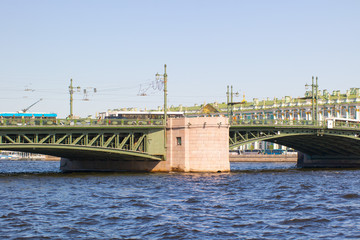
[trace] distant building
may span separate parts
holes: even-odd
[[[286,96],[281,99],[275,98],[271,100],[269,98],[261,100],[254,98],[252,102],[246,102],[246,103],[233,106],[233,116],[237,119],[272,119],[295,120],[312,120],[311,112],[312,110],[312,105],[311,92],[307,91],[305,97],[293,98],[289,96]],[[326,90],[319,92],[318,111],[319,120],[323,120],[327,118],[334,117],[356,119],[360,119],[360,88],[352,88],[342,95],[338,89],[331,94]],[[199,115],[203,114],[220,115],[227,115],[227,107],[226,103],[221,103],[215,108],[211,103],[204,106],[200,106],[185,107],[185,115]],[[218,111],[216,112],[208,112],[202,110],[204,109],[208,109],[212,107]],[[178,108],[170,109],[170,110],[174,111]]]

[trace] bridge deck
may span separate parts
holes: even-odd
[[[164,127],[163,119],[17,119],[0,119],[0,127],[27,127],[50,126],[60,126],[83,127],[87,127],[110,126],[117,126],[117,127],[121,126],[126,127],[135,126],[139,126],[152,127],[150,126],[159,127]]]
[[[73,120],[65,119],[0,119],[0,149],[38,153],[70,158],[75,156],[88,158],[92,157],[112,159],[120,158],[126,160],[164,160],[165,153],[164,142],[164,126],[162,120],[141,120],[107,119],[103,120],[87,119],[77,119]]]

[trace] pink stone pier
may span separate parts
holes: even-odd
[[[155,172],[158,171],[168,172],[172,171],[183,172],[226,172],[230,171],[229,152],[229,128],[228,119],[224,117],[199,117],[197,118],[172,118],[168,119],[167,134],[167,150],[166,161],[160,162],[151,171]]]

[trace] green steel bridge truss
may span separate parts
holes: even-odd
[[[229,139],[230,150],[240,146],[258,141],[266,141],[275,143],[289,147],[306,154],[311,155],[356,156],[360,156],[360,127],[359,123],[339,123],[332,128],[328,128],[324,122],[319,122],[315,123],[310,121],[287,121],[265,120],[250,120],[244,121],[233,122],[230,128]]]
[[[165,153],[164,140],[164,127],[160,124],[155,124],[149,121],[144,124],[134,121],[129,124],[120,121],[115,124],[103,121],[102,124],[97,121],[93,124],[85,121],[68,121],[68,125],[58,120],[54,121],[50,120],[46,120],[40,124],[32,124],[29,122],[6,122],[0,129],[0,149],[7,150],[30,152],[39,153],[69,158],[100,158],[130,160],[164,160]]]

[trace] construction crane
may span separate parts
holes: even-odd
[[[44,99],[40,98],[40,99],[26,108],[21,111],[24,113],[25,113],[32,107]]]

